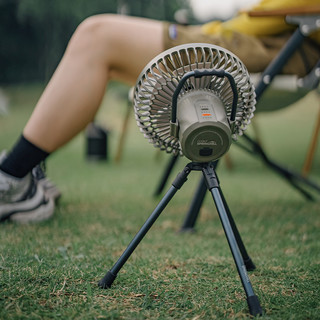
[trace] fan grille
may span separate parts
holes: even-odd
[[[139,77],[135,88],[134,97],[134,106],[137,123],[146,138],[155,146],[169,153],[181,153],[181,147],[178,139],[170,134],[170,125],[172,98],[174,92],[179,82],[185,73],[197,69],[221,69],[230,73],[233,77],[235,81],[238,93],[238,101],[235,121],[232,134],[233,139],[236,140],[238,135],[242,134],[249,124],[255,110],[255,90],[245,66],[234,54],[220,47],[208,44],[198,44],[193,43],[175,47],[168,50],[155,57],[144,69]],[[212,92],[219,97],[225,106],[227,117],[230,118],[233,99],[233,93],[229,81],[225,78],[220,78],[216,76],[204,76],[199,78],[192,77],[187,80],[180,93],[180,96],[192,91],[198,91],[202,90]]]

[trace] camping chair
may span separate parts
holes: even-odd
[[[311,32],[320,28],[319,24],[320,14],[320,4],[307,9],[303,8],[296,8],[289,11],[279,10],[257,11],[248,13],[253,16],[279,15],[286,16],[287,23],[298,25],[296,31],[278,56],[268,67],[257,82],[256,92],[257,96],[257,111],[279,109],[289,105],[301,98],[306,94],[319,86],[320,68],[319,62],[308,75],[301,79],[294,76],[278,75],[282,67],[294,52],[298,49],[304,38],[308,36]],[[257,140],[252,139],[248,135],[244,135],[247,145],[239,142],[238,145],[246,151],[255,156],[258,155],[265,164],[282,176],[293,186],[301,192],[308,199],[312,199],[311,195],[303,189],[301,185],[307,185],[319,192],[319,186],[305,178],[310,170],[314,155],[320,130],[320,110],[313,135],[303,168],[302,175],[288,170],[268,157],[265,151]],[[121,159],[124,142],[128,127],[128,121],[131,111],[131,105],[133,93],[131,89],[128,96],[128,105],[115,158],[118,163]],[[160,195],[167,181],[169,176],[179,157],[180,156],[172,156],[167,165],[156,189],[155,195]],[[289,80],[290,86],[290,90],[284,90],[281,85]],[[278,102],[275,107],[274,101],[270,102],[270,100],[276,93]],[[257,80],[257,75],[252,76]],[[281,101],[279,98],[281,92]],[[263,93],[263,99],[260,98]]]
[[[285,16],[287,22],[298,26],[287,43],[278,55],[270,64],[262,74],[256,88],[257,109],[262,106],[263,102],[262,95],[267,97],[269,91],[270,94],[273,89],[271,85],[275,81],[276,77],[281,77],[280,73],[283,65],[300,46],[305,38],[309,36],[314,30],[320,30],[320,6],[318,5],[308,11],[304,9],[302,10],[295,10],[290,12],[281,10],[256,12],[251,14],[256,16],[277,15],[281,15]],[[320,186],[296,172],[288,170],[285,166],[281,165],[270,158],[266,153],[258,142],[247,134],[244,134],[242,139],[236,144],[241,148],[254,156],[258,156],[266,165],[285,179],[291,185],[303,194],[309,200],[315,199],[306,188],[310,188],[319,193],[320,193]],[[207,190],[204,181],[201,180],[182,227],[182,230],[188,230],[193,229]],[[296,81],[297,90],[303,95],[312,90],[319,90],[320,70],[320,62],[319,60],[310,73],[303,78]],[[314,133],[310,144],[311,146],[308,152],[306,161],[304,166],[305,174],[310,167],[317,139],[319,134],[320,118],[320,110],[319,110]],[[293,102],[294,95],[289,93],[286,101]],[[172,158],[170,165],[172,165],[177,159]],[[168,172],[165,172],[165,176],[168,176]]]

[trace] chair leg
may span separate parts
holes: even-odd
[[[316,122],[311,141],[306,157],[302,171],[302,175],[305,176],[307,176],[311,169],[312,164],[316,148],[318,139],[320,134],[320,106],[319,104],[319,109],[318,116]]]
[[[257,142],[261,145],[261,140],[262,142],[260,131],[258,127],[258,125],[255,119],[252,119],[251,122],[251,126],[253,129],[254,135]],[[231,171],[234,167],[234,163],[231,157],[230,153],[226,153],[223,158],[225,164],[227,169]]]
[[[128,131],[129,121],[129,120],[131,113],[132,106],[130,101],[128,101],[127,109],[125,115],[123,123],[122,128],[120,135],[119,144],[118,144],[116,153],[115,158],[115,162],[118,163],[121,161],[122,155],[123,150],[126,136]]]
[[[229,153],[225,154],[223,158],[227,169],[231,171],[234,167],[232,159]]]
[[[256,117],[255,119],[254,117],[251,121],[251,127],[252,127],[255,138],[255,140],[260,144],[258,145],[262,146],[262,141],[261,134],[257,121]]]

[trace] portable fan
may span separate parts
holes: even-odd
[[[175,47],[162,53],[149,62],[140,75],[135,88],[134,99],[135,114],[138,125],[145,136],[153,145],[169,153],[182,154],[193,161],[202,162],[209,162],[217,159],[227,152],[233,140],[244,131],[249,123],[255,109],[255,91],[246,68],[242,62],[233,54],[225,49],[214,45],[198,43],[193,43]]]
[[[249,123],[255,109],[255,94],[247,70],[240,60],[230,52],[217,46],[206,44],[186,44],[166,51],[156,57],[145,67],[138,80],[135,88],[134,101],[135,113],[138,125],[147,138],[156,146],[170,153],[185,155],[191,162],[178,174],[171,187],[162,199],[114,265],[99,282],[100,288],[110,288],[118,273],[177,191],[182,187],[191,171],[202,171],[207,189],[211,192],[237,268],[247,299],[249,310],[252,315],[262,314],[262,309],[258,298],[254,292],[246,270],[254,269],[254,265],[247,253],[230,211],[220,189],[219,180],[216,175],[214,161],[226,153],[234,139],[244,131]]]

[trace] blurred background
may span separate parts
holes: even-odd
[[[68,42],[77,25],[85,18],[94,14],[105,13],[116,13],[176,22],[194,24],[216,19],[223,20],[232,16],[241,8],[257,2],[257,0],[133,0],[51,0],[0,0],[0,85],[29,82],[47,82],[51,76],[62,56]]]

